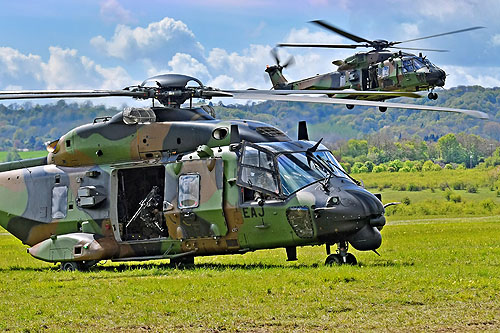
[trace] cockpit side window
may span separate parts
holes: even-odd
[[[404,59],[402,63],[403,66],[402,67],[403,73],[412,72],[414,71],[414,68],[413,63],[411,59]]]
[[[262,190],[262,191],[274,194],[279,194],[279,187],[274,159],[272,154],[249,145],[245,145],[242,156],[238,180],[238,185],[257,190]]]

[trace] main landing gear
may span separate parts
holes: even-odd
[[[341,265],[345,264],[352,265],[357,265],[357,261],[355,256],[351,253],[348,253],[348,243],[344,241],[340,241],[342,242],[337,243],[338,248],[337,253],[331,254],[330,251],[330,246],[328,243],[326,246],[326,250],[328,255],[325,261],[325,265],[331,266],[334,265]]]
[[[62,262],[60,267],[62,271],[86,271],[88,270],[98,262],[94,260],[90,261],[80,261],[76,262],[74,261]]]
[[[428,98],[431,100],[437,100],[438,96],[438,94],[431,91],[430,93],[429,91]]]

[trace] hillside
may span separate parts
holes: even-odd
[[[487,139],[500,140],[500,88],[483,88],[478,86],[466,87],[462,86],[445,91],[439,91],[439,97],[437,101],[431,101],[425,98],[419,100],[409,99],[398,99],[397,102],[442,106],[483,111],[489,114],[491,120],[485,121],[453,113],[414,111],[395,109],[382,113],[372,107],[359,107],[349,110],[343,106],[338,106],[315,104],[280,102],[267,102],[258,104],[240,105],[232,105],[216,108],[217,114],[223,118],[243,118],[249,114],[260,120],[279,125],[283,129],[290,135],[294,135],[298,120],[307,120],[314,140],[323,137],[326,142],[356,138],[362,138],[374,133],[383,134],[388,138],[395,139],[418,137],[427,141],[435,141],[447,133],[460,133],[475,134]]]
[[[409,138],[417,138],[428,141],[435,141],[447,133],[458,133],[475,134],[487,139],[500,141],[500,88],[485,88],[475,86],[471,87],[459,87],[440,92],[438,101],[403,99],[399,102],[415,103],[481,110],[489,114],[492,120],[484,121],[457,114],[417,111],[392,110],[382,113],[371,107],[359,107],[349,110],[342,106],[337,106],[305,103],[275,102],[253,103],[245,105],[224,105],[220,103],[214,107],[220,119],[253,119],[263,121],[278,126],[294,138],[298,120],[308,120],[311,136],[314,140],[323,137],[326,143],[355,138],[364,138],[375,135],[389,141]],[[0,150],[21,149],[38,150],[44,148],[44,142],[56,139],[69,130],[79,125],[90,122],[96,117],[115,114],[121,110],[114,108],[108,108],[102,105],[95,105],[90,102],[80,103],[69,103],[61,100],[48,105],[38,105],[30,102],[0,105]]]

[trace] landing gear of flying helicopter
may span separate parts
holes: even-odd
[[[437,100],[438,96],[438,94],[431,91],[430,93],[429,91],[428,98],[431,100]]]
[[[336,265],[342,265],[346,264],[351,265],[357,265],[357,259],[352,253],[348,253],[348,243],[344,241],[340,241],[342,242],[337,243],[338,248],[337,249],[337,253],[330,254],[330,245],[327,244],[326,247],[327,253],[328,255],[325,261],[325,265],[329,266]]]

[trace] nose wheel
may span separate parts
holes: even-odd
[[[431,91],[428,95],[428,98],[431,100],[437,100],[438,96],[438,94]]]
[[[327,244],[327,253],[328,255],[325,261],[325,265],[331,266],[334,265],[342,265],[346,264],[351,265],[357,265],[357,259],[352,253],[348,253],[348,243],[344,241],[337,243],[338,247],[337,249],[337,253],[330,254],[330,248]]]

